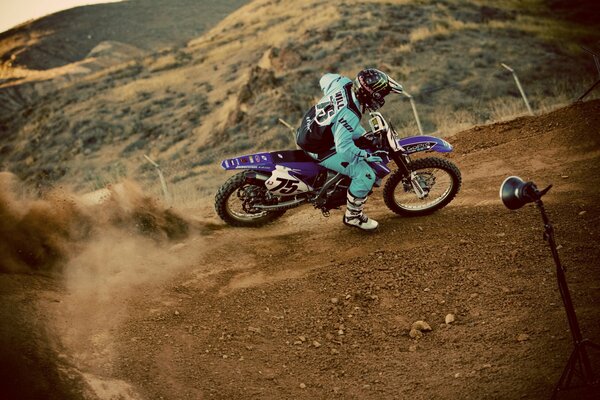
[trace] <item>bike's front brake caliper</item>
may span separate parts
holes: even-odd
[[[425,178],[413,171],[410,175],[410,186],[419,199],[423,199],[427,197],[431,188],[428,184]],[[405,181],[404,187],[405,191],[411,191],[407,189],[407,184]]]

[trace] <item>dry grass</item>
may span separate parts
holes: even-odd
[[[588,79],[562,80],[557,79],[550,82],[548,87],[545,92],[538,88],[533,92],[532,97],[535,103],[535,110],[536,114],[549,112],[572,103],[576,99],[583,94],[592,86],[594,82]],[[585,101],[600,98],[600,89],[597,88],[587,95]]]
[[[430,39],[435,39],[445,37],[467,29],[478,29],[479,25],[474,23],[470,23],[457,20],[451,17],[446,17],[448,18],[439,19],[434,23],[433,27],[419,27],[411,31],[409,36],[410,38],[410,42],[413,43]]]
[[[502,96],[483,103],[475,103],[473,108],[453,112],[451,107],[443,106],[436,107],[431,118],[437,128],[435,134],[446,135],[456,133],[476,125],[505,121],[529,114],[523,99],[517,96]],[[526,89],[526,94],[535,115],[543,114],[571,104],[594,83],[588,79],[556,79],[543,88],[538,87],[528,94]],[[600,91],[596,90],[588,95],[585,100],[600,98]],[[478,117],[478,115],[489,115],[484,119]]]
[[[597,36],[597,31],[591,27],[580,25],[575,25],[543,17],[527,15],[519,15],[513,20],[493,20],[486,23],[487,27],[494,30],[507,29],[511,29],[539,37],[541,39],[553,43],[562,43],[566,50],[574,54],[582,53],[581,48],[576,43],[583,38]]]
[[[490,114],[489,123],[503,121],[515,118],[519,116],[526,115],[528,112],[523,100],[521,98],[507,97],[502,97],[491,101],[487,106],[491,110]]]
[[[453,111],[449,106],[440,106],[432,116],[432,120],[435,124],[437,128],[435,134],[437,135],[444,136],[467,129],[477,124],[475,115],[468,110]]]

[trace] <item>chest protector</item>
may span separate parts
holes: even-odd
[[[296,142],[303,150],[317,154],[326,152],[335,146],[333,131],[332,127],[337,121],[336,116],[340,110],[347,107],[357,114],[360,120],[360,112],[352,99],[351,92],[352,83],[346,85],[340,90],[327,98],[323,98],[319,103],[309,109],[303,117],[301,126],[296,133]]]

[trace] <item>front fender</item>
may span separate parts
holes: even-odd
[[[422,135],[420,136],[414,136],[398,139],[398,143],[404,148],[404,154],[410,154],[425,151],[435,151],[443,153],[450,152],[453,150],[452,145],[443,139],[432,136]]]

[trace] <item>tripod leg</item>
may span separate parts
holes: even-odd
[[[564,384],[567,377],[570,382],[572,375],[573,371],[572,370],[577,357],[577,347],[572,352],[564,369],[556,386],[554,390],[551,398],[552,400],[556,399],[557,393],[563,389],[568,385]]]
[[[578,347],[575,347],[573,354],[575,357],[571,360],[570,364],[570,368],[565,381],[564,384],[563,388],[567,388],[571,386],[571,382],[574,374],[581,370],[581,361]]]
[[[584,339],[582,342],[583,345],[589,346],[595,349],[599,349],[600,351],[600,345],[597,344],[587,339]]]
[[[600,346],[586,339],[581,342],[576,344],[561,375],[559,380],[553,392],[551,399],[555,400],[558,393],[569,388],[574,375],[577,374],[582,381],[584,386],[588,385],[593,386],[597,386],[599,382],[591,367],[585,347],[589,346],[595,349],[600,349]]]
[[[594,343],[588,339],[583,339],[580,345],[583,362],[583,372],[586,384],[593,385],[598,385],[599,381],[598,376],[594,373],[587,351],[587,347],[595,350],[599,350],[600,346]]]

